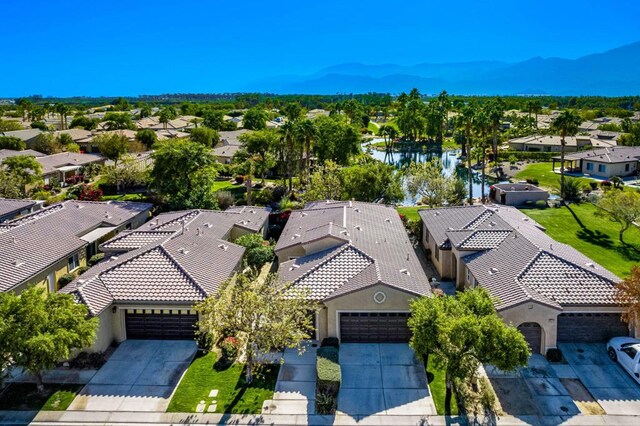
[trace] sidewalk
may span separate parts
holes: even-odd
[[[240,415],[218,414],[168,413],[129,412],[49,411],[37,412],[0,411],[0,425],[62,425],[81,425],[154,424],[158,425],[183,424],[219,424],[252,425],[266,424],[273,425],[359,425],[394,426],[415,425],[426,426],[473,425],[473,419],[467,420],[461,417],[447,418],[443,416],[405,416],[395,415],[355,417],[344,415],[331,416],[309,415]],[[559,416],[549,416],[545,417],[531,416],[516,417],[508,416],[500,417],[497,421],[497,426],[536,425],[604,426],[640,425],[640,414],[637,416]],[[484,423],[479,419],[480,424],[490,425],[490,422]]]

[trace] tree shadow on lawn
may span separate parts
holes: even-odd
[[[576,232],[576,236],[580,239],[603,248],[607,249],[611,249],[615,246],[610,236],[598,230],[591,230],[585,227],[584,227]]]
[[[234,388],[235,394],[233,398],[224,408],[225,415],[232,413],[235,414],[256,414],[253,407],[257,407],[262,408],[263,398],[264,392],[274,392],[280,365],[275,364],[264,364],[266,365],[254,367],[253,381],[249,385],[246,381],[246,365],[239,372],[239,376]],[[216,362],[213,368],[220,372],[233,367],[238,370],[238,364],[229,364]],[[247,395],[248,390],[250,394]]]
[[[636,262],[640,262],[640,247],[629,243],[625,243],[620,245],[616,247],[616,251],[627,260]]]

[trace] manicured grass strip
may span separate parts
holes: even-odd
[[[557,190],[559,186],[560,175],[556,173],[552,170],[552,162],[541,162],[539,163],[531,163],[523,170],[519,172],[514,176],[515,180],[520,180],[524,181],[528,179],[538,179],[538,186],[542,187],[549,190]],[[595,180],[592,179],[579,177],[578,178],[570,177],[571,178],[580,180],[585,186],[590,182]]]
[[[216,413],[257,414],[261,412],[263,402],[268,399],[272,399],[279,369],[279,365],[268,365],[264,367],[250,385],[246,385],[244,374],[244,365],[239,364],[223,367],[216,364],[217,357],[214,352],[195,358],[190,366],[175,392],[169,405],[167,412],[195,412],[197,404],[203,399],[209,405],[213,400],[217,401]],[[212,389],[219,389],[218,396],[214,398],[208,396]]]
[[[589,203],[583,203],[578,205],[572,204],[567,207],[540,209],[522,209],[521,211],[545,227],[548,235],[557,240],[573,247],[620,277],[624,278],[629,275],[632,266],[640,262],[640,232],[638,228],[632,227],[624,234],[627,245],[621,244],[618,238],[619,224],[602,217],[596,216],[597,207]]]
[[[49,384],[45,385],[44,393],[40,394],[37,389],[35,384],[27,383],[13,383],[5,392],[0,402],[0,410],[36,410],[63,411],[67,409],[77,394],[82,389],[82,385],[72,384]]]
[[[432,355],[429,360],[427,371],[427,376],[431,393],[436,409],[438,415],[445,415],[445,400],[446,392],[445,371],[436,368],[433,358],[435,358]],[[458,415],[458,408],[455,394],[453,392],[451,402],[451,415]]]
[[[145,195],[140,193],[133,193],[129,194],[122,194],[110,195],[106,195],[102,197],[102,201],[107,201],[111,200],[120,201],[129,201],[146,202],[147,200]]]
[[[419,213],[418,215],[418,210],[422,209],[423,210],[427,208],[424,206],[404,206],[402,207],[397,207],[397,209],[398,213],[407,217],[408,219],[413,220],[420,220]]]

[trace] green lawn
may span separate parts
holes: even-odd
[[[133,193],[129,194],[122,194],[110,195],[106,195],[102,197],[102,201],[107,201],[111,200],[120,201],[127,201],[146,202],[147,200],[145,195],[140,193]]]
[[[621,244],[618,238],[619,225],[605,218],[596,216],[597,207],[589,203],[585,203],[577,205],[572,204],[568,207],[540,209],[522,209],[522,212],[531,217],[547,229],[547,234],[559,241],[572,246],[576,249],[622,278],[628,276],[632,265],[640,263],[640,230],[633,227],[626,231],[625,236],[626,245]]]
[[[437,369],[434,364],[432,356],[429,360],[427,371],[427,377],[429,381],[429,386],[438,415],[445,415],[445,397],[446,391],[445,374],[444,370]],[[458,408],[455,393],[452,395],[451,406],[451,415],[458,415]]]
[[[369,122],[367,128],[373,135],[376,135],[378,133],[379,127],[379,126],[372,122]]]
[[[398,213],[403,215],[407,217],[408,219],[413,220],[420,220],[419,213],[418,215],[418,210],[422,209],[426,209],[426,207],[424,206],[404,206],[400,207],[397,207],[397,209]]]
[[[560,175],[552,171],[552,162],[541,162],[539,163],[531,163],[523,170],[517,173],[514,177],[517,180],[537,179],[540,187],[553,190],[559,188]],[[585,183],[585,184],[593,180],[591,179],[579,177],[581,178],[576,178]]]
[[[262,369],[261,375],[255,378],[252,384],[247,386],[244,379],[243,365],[237,364],[222,369],[216,365],[217,355],[212,352],[202,356],[198,357],[193,361],[179,385],[170,402],[167,412],[195,412],[197,404],[203,399],[209,405],[213,400],[217,401],[216,413],[260,414],[264,401],[273,397],[279,365],[269,365]],[[218,395],[215,399],[208,396],[212,389],[219,389]]]
[[[10,385],[0,400],[0,410],[37,410],[60,411],[66,410],[82,387],[82,385],[66,384],[46,384],[43,395],[38,392],[35,384],[23,383],[15,383]]]

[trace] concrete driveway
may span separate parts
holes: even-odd
[[[634,381],[622,367],[608,358],[605,344],[560,343],[559,347],[568,363],[567,365],[552,365],[559,379],[578,379],[607,414],[612,415],[637,415],[640,411],[640,385]]]
[[[194,341],[127,340],[121,344],[104,365],[81,391],[71,404],[68,410],[105,411],[136,411],[165,412],[174,389],[195,355],[197,349]]]
[[[436,415],[436,410],[428,386],[425,368],[407,344],[341,344],[340,349],[340,363],[342,371],[342,384],[339,392],[337,408],[338,413],[360,418],[376,414],[403,415]]]

